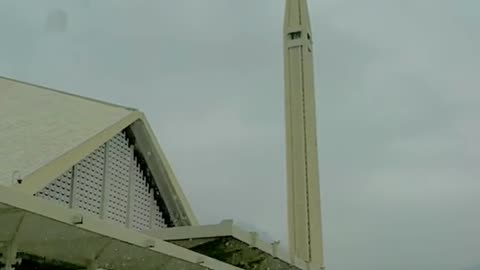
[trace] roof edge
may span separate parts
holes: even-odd
[[[138,109],[121,105],[96,99],[95,98],[87,97],[72,93],[40,85],[11,78],[3,76],[0,75],[0,79],[2,79],[21,84],[33,87],[39,88],[43,90],[54,92],[56,93],[65,95],[78,98],[89,101],[99,103],[105,105],[114,107],[121,108],[132,111],[139,111]]]
[[[151,168],[156,184],[160,187],[162,186],[175,195],[169,203],[170,207],[175,208],[177,212],[181,212],[186,216],[178,218],[184,218],[188,219],[190,226],[199,224],[190,203],[178,181],[170,163],[156,137],[148,121],[143,113],[139,112],[140,118],[131,125],[131,128],[134,134],[139,137],[145,139],[140,141],[138,148],[147,154],[147,163],[151,164],[151,166],[156,164],[157,169]],[[166,179],[165,183],[161,183],[159,179]],[[150,152],[148,149],[151,149],[152,156],[146,153]]]
[[[106,128],[97,134],[91,137],[79,145],[69,150],[48,163],[42,167],[36,170],[22,179],[21,184],[15,182],[11,187],[29,194],[33,194],[37,192],[47,185],[57,177],[70,168],[79,162],[107,141],[137,120],[140,119],[141,115],[138,111],[133,111],[114,124]]]

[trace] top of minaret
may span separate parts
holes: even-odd
[[[312,36],[310,24],[310,19],[308,9],[307,0],[286,0],[286,7],[284,25],[284,31],[287,36],[285,38],[287,45],[286,47],[298,46],[299,44],[306,45],[311,53]]]
[[[290,30],[287,32],[291,32],[295,30],[302,30],[308,32],[310,35],[310,17],[309,17],[307,1],[305,0],[286,0],[286,4],[285,25],[284,23],[285,30]]]

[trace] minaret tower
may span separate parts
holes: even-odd
[[[316,118],[312,45],[312,36],[308,11],[306,0],[286,0],[286,8],[284,30],[285,95],[286,129],[287,182],[288,196],[288,225],[290,254],[318,266],[323,267],[323,253],[320,200],[318,160],[317,151]]]

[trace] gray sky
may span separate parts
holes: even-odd
[[[322,198],[327,268],[339,270],[398,270],[402,269],[443,270],[467,270],[479,265],[480,236],[480,167],[479,121],[480,107],[480,52],[480,1],[473,0],[310,0],[310,8],[314,35]],[[283,85],[282,34],[283,0],[184,0],[166,1],[88,0],[54,1],[0,0],[0,75],[18,79],[138,108],[146,113],[185,191],[202,223],[216,223],[225,218],[231,218],[269,233],[273,238],[285,240],[286,236],[283,113]]]

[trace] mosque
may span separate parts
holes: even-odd
[[[171,168],[144,114],[138,110],[6,78],[0,76],[0,269],[9,270],[65,270],[69,269],[154,270],[167,269],[272,270],[276,269],[313,270],[324,270],[316,140],[312,40],[306,0],[286,0],[284,35],[285,57],[285,93],[287,164],[289,251],[283,251],[277,242],[266,242],[255,232],[245,231],[230,220],[224,220],[220,224],[200,225]]]

